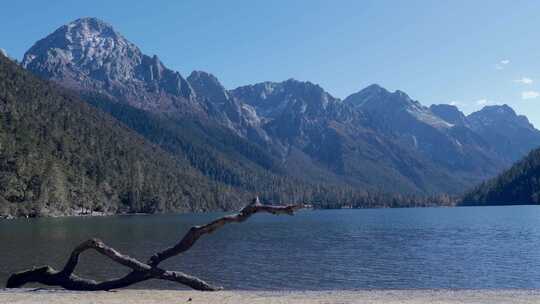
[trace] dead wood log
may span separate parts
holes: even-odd
[[[62,270],[56,270],[48,265],[12,274],[7,282],[6,288],[18,288],[30,283],[38,283],[50,286],[58,286],[69,290],[90,291],[111,290],[126,287],[136,283],[152,279],[157,279],[173,281],[197,290],[206,291],[215,291],[223,288],[213,286],[198,278],[178,271],[169,271],[158,267],[160,263],[172,257],[180,254],[190,249],[201,236],[211,233],[228,223],[239,223],[246,220],[255,213],[264,212],[278,215],[282,214],[291,215],[296,211],[307,206],[302,204],[284,206],[262,205],[256,197],[252,203],[243,208],[236,214],[228,215],[213,221],[205,225],[192,227],[176,245],[156,253],[145,263],[121,253],[97,239],[92,239],[84,242],[74,249]],[[113,261],[131,269],[129,273],[122,277],[101,282],[79,277],[74,272],[81,254],[88,250],[94,250]]]

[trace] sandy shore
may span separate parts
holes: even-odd
[[[192,291],[154,290],[124,290],[113,292],[75,292],[40,290],[21,289],[17,290],[0,290],[0,303],[47,303],[70,304],[86,303],[91,304],[111,303],[120,304],[143,303],[147,304],[158,303],[210,303],[237,304],[296,303],[300,304],[311,303],[329,304],[334,303],[392,304],[397,303],[417,304],[424,303],[484,303],[488,304],[507,303],[540,303],[540,290],[376,290],[354,291],[300,292],[269,292],[247,291],[200,292]]]

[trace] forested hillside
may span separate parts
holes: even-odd
[[[232,133],[229,129],[223,128],[209,121],[202,122],[188,117],[177,118],[157,113],[153,113],[138,109],[128,105],[114,102],[105,96],[97,94],[85,94],[84,99],[96,107],[108,113],[150,141],[158,145],[176,157],[187,160],[191,165],[213,180],[250,191],[262,191],[269,188],[268,181],[273,176],[282,173],[282,169],[278,161],[263,149]]]
[[[536,204],[540,203],[540,148],[529,153],[530,154],[517,163],[508,170],[501,174],[497,177],[482,184],[465,195],[462,202],[463,205],[494,205],[529,204]]]
[[[101,212],[138,212],[183,211],[230,208],[235,204],[241,204],[246,198],[238,191],[211,181],[190,166],[189,162],[174,158],[104,113],[95,109],[75,96],[67,93],[52,84],[37,78],[5,57],[0,55],[0,212],[22,215],[40,215],[73,214],[90,210]]]

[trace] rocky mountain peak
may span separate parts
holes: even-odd
[[[447,122],[455,125],[464,126],[468,125],[467,118],[455,105],[441,104],[433,105],[429,106],[432,113],[441,118]]]
[[[201,97],[205,97],[212,101],[218,102],[222,102],[230,98],[229,97],[227,91],[215,76],[209,73],[202,71],[194,71],[188,76],[187,80],[195,91],[197,95]]]
[[[324,91],[320,86],[309,81],[304,81],[298,80],[294,78],[290,78],[280,83],[282,85],[288,86],[292,86],[299,87],[307,89],[313,89],[317,90]]]
[[[24,56],[22,64],[26,69],[37,70],[50,76],[61,76],[68,71],[80,77],[89,74],[95,77],[122,81],[135,77],[135,66],[141,63],[143,55],[140,50],[118,33],[108,24],[96,18],[81,18],[59,28],[50,35],[36,43]]]
[[[530,123],[526,116],[516,114],[516,113],[511,107],[506,104],[502,105],[496,105],[486,106],[479,111],[470,114],[467,118],[473,123],[473,127],[478,128],[482,127],[495,126],[501,126],[510,125],[518,127],[527,129],[534,130],[534,126]]]
[[[405,116],[437,128],[448,128],[450,124],[433,114],[430,109],[422,105],[417,101],[409,97],[405,92],[398,90],[391,92],[376,84],[369,86],[362,90],[347,97],[344,101],[345,104],[348,104],[382,121],[388,120],[390,122],[397,119],[402,120]]]
[[[487,106],[482,109],[467,116],[467,119],[470,123],[471,128],[485,140],[498,150],[501,155],[512,161],[516,160],[527,154],[531,150],[539,146],[540,138],[540,131],[536,130],[526,117],[518,114],[508,105],[494,105]]]
[[[191,80],[196,81],[194,80],[202,81],[207,83],[211,83],[217,86],[222,87],[223,87],[217,78],[217,77],[210,73],[203,71],[192,71],[192,73],[187,77],[188,81]]]
[[[28,50],[24,56],[22,64],[25,68],[37,74],[61,83],[65,86],[84,91],[97,91],[111,96],[139,108],[158,111],[175,111],[181,102],[176,99],[192,100],[194,96],[193,90],[187,81],[177,72],[167,69],[156,55],[150,57],[142,53],[138,47],[126,39],[109,24],[96,18],[81,18],[62,26],[48,36],[38,42]]]
[[[356,93],[352,94],[345,99],[344,102],[354,106],[361,106],[365,103],[367,103],[373,100],[374,101],[386,98],[392,94],[389,91],[377,84],[372,84]]]
[[[282,114],[317,116],[323,117],[327,108],[330,104],[334,104],[340,100],[333,97],[318,85],[312,83],[307,81],[301,81],[293,79],[289,79],[282,82],[265,82],[254,85],[244,86],[231,91],[231,94],[241,101],[253,106],[261,116],[273,118]]]
[[[379,109],[383,110],[408,109],[421,108],[421,105],[416,101],[410,98],[405,92],[398,90],[391,92],[377,84],[373,84],[356,93],[352,94],[345,99],[344,102],[353,106],[368,109]]]
[[[513,108],[512,108],[506,104],[502,104],[504,105],[498,105],[486,106],[481,110],[485,113],[488,113],[488,115],[494,115],[502,117],[513,117],[517,116],[517,115]]]
[[[116,40],[122,40],[127,41],[117,32],[116,32],[112,26],[104,21],[94,17],[84,17],[71,22],[66,25],[68,36],[66,37],[71,37],[78,36],[82,40],[90,40],[99,37],[103,38],[107,37],[112,38]]]

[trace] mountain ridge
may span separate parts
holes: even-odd
[[[370,189],[384,189],[393,184],[392,190],[409,193],[461,192],[465,186],[496,175],[529,150],[540,145],[540,132],[533,128],[524,137],[517,134],[523,129],[523,119],[503,119],[508,130],[494,132],[484,122],[497,115],[488,111],[465,117],[457,108],[425,107],[402,91],[390,92],[379,85],[374,84],[342,100],[333,96],[315,83],[290,79],[280,82],[264,82],[228,90],[210,72],[194,71],[186,78],[164,66],[156,56],[147,56],[107,24],[94,18],[82,18],[62,27],[38,42],[24,55],[23,66],[36,74],[88,95],[104,94],[109,103],[123,104],[165,117],[169,124],[184,120],[195,121],[210,133],[221,134],[220,127],[232,131],[237,142],[246,141],[266,151],[270,157],[284,169],[279,174],[301,179],[311,183],[326,183]],[[518,146],[510,149],[499,148],[495,139],[501,137]],[[234,163],[236,148],[220,154],[230,164]],[[214,149],[212,145],[222,146],[220,135],[214,135],[205,149]],[[189,150],[173,148],[174,152],[189,158]],[[252,168],[264,168],[258,159],[251,159]],[[177,135],[182,132],[200,132],[184,125],[188,131],[175,127]],[[222,174],[210,170],[207,174],[214,178]],[[128,120],[115,110],[117,118]],[[101,104],[102,108],[112,110],[112,106]],[[200,170],[206,170],[206,165],[198,164]],[[232,167],[224,168],[228,171],[237,170]]]

